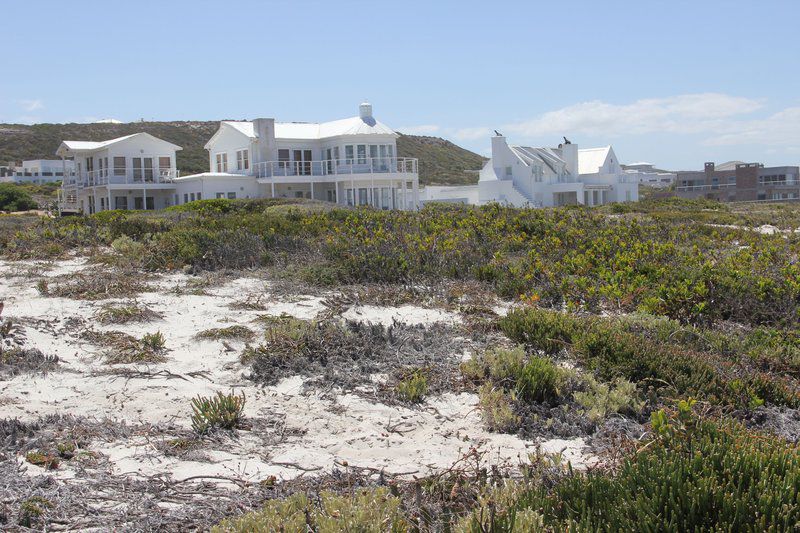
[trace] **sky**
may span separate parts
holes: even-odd
[[[667,169],[702,169],[703,162],[737,160],[796,165],[800,163],[800,0],[661,0],[443,1],[212,1],[194,0],[82,1],[0,0],[4,23],[0,41],[0,122],[18,123],[157,120],[211,120],[273,117],[280,121],[327,121],[356,115],[360,101],[371,101],[375,117],[399,132],[439,136],[487,156],[494,128],[504,133],[512,145],[556,146],[564,135],[583,148],[611,144],[622,162],[646,161]]]

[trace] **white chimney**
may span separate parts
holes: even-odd
[[[277,160],[277,151],[275,143],[275,139],[274,118],[257,118],[252,121],[255,137],[255,153],[251,155],[254,163]]]
[[[362,120],[371,119],[372,117],[372,105],[367,102],[362,102],[359,107],[359,115]]]

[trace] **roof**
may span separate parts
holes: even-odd
[[[349,135],[365,135],[376,134],[398,136],[393,130],[384,124],[372,118],[351,117],[346,119],[320,123],[290,122],[275,122],[275,138],[280,139],[297,139],[312,140]],[[252,139],[256,138],[253,123],[249,121],[223,121],[222,125],[227,125]]]
[[[578,149],[578,160],[579,174],[589,174],[598,173],[600,168],[605,162],[611,149],[611,146],[605,146],[605,147],[585,149]]]
[[[92,151],[105,148],[112,145],[125,141],[138,136],[145,136],[170,145],[176,150],[181,150],[181,147],[158,138],[145,132],[141,132],[133,134],[109,140],[96,142],[94,141],[79,141],[63,140],[56,153],[62,152],[62,148],[68,151]]]
[[[173,181],[191,181],[200,179],[200,180],[208,178],[217,178],[234,179],[232,178],[253,180],[255,178],[250,175],[229,173],[225,172],[205,172],[201,173],[183,176],[177,178]]]
[[[561,156],[561,150],[552,148],[540,147],[510,146],[510,149],[528,166],[535,162],[547,165],[553,172],[558,173],[556,166],[564,165],[565,163]]]
[[[735,170],[737,165],[745,163],[742,161],[738,161],[734,160],[719,164],[720,165],[715,165],[715,170],[726,171]]]

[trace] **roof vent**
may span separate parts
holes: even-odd
[[[359,115],[361,119],[372,119],[372,106],[369,102],[365,102],[360,104],[359,109]]]

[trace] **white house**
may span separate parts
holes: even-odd
[[[73,158],[75,171],[73,176],[63,180],[59,201],[61,212],[80,212],[88,214],[110,209],[160,209],[173,205],[176,186],[174,181],[178,174],[176,167],[176,153],[181,147],[155,137],[147,133],[138,133],[102,142],[78,141],[63,141],[56,152],[62,159],[63,170],[67,168],[67,158]]]
[[[622,165],[624,172],[633,179],[637,180],[640,184],[656,188],[667,188],[673,185],[676,181],[677,173],[654,168],[653,164],[645,162],[634,163]]]
[[[623,171],[611,146],[580,150],[577,145],[567,141],[556,148],[547,148],[516,146],[509,145],[504,136],[497,135],[492,138],[492,156],[481,171],[478,186],[479,203],[497,202],[517,206],[545,207],[575,204],[594,205],[638,200],[638,181],[628,177]]]
[[[0,178],[0,182],[29,183],[40,184],[56,182],[64,180],[64,176],[70,177],[74,176],[74,169],[72,161],[53,160],[28,160],[22,161],[22,166],[16,166],[7,170],[6,175]]]
[[[398,157],[396,145],[397,133],[373,117],[371,104],[361,103],[357,117],[321,123],[276,122],[273,118],[259,118],[252,121],[224,121],[205,146],[209,153],[209,172],[181,177],[175,180],[176,189],[174,202],[178,204],[198,199],[227,198],[306,198],[332,202],[341,205],[368,205],[383,209],[415,209],[419,204],[418,163],[416,159]]]

